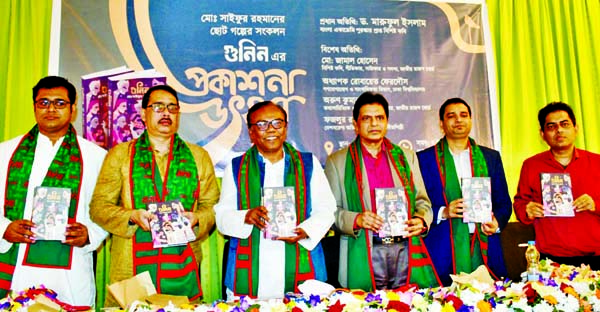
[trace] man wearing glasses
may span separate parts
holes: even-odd
[[[247,114],[247,122],[250,139],[254,145],[244,154],[232,160],[225,170],[220,201],[215,207],[217,228],[223,234],[231,237],[229,244],[225,277],[228,300],[233,300],[235,296],[247,295],[256,298],[282,298],[286,292],[298,292],[298,285],[309,279],[327,280],[324,257],[320,242],[334,221],[335,202],[319,161],[312,154],[300,152],[287,142],[287,113],[282,107],[269,101],[253,104]],[[279,237],[275,239],[265,238],[264,231],[268,222],[277,222],[268,213],[262,202],[263,187],[293,187],[295,195],[295,210],[297,223],[293,236]]]
[[[112,234],[110,283],[121,281],[148,270],[159,293],[186,296],[194,302],[202,296],[199,267],[201,259],[200,239],[205,236],[214,224],[213,206],[220,196],[211,159],[203,148],[183,141],[177,133],[180,116],[180,108],[176,91],[168,85],[159,85],[149,89],[143,96],[141,117],[147,128],[137,139],[119,144],[110,150],[102,167],[90,208],[91,219]],[[147,211],[148,204],[157,204],[179,199],[185,210],[182,214],[189,219],[197,238],[185,245],[153,248],[149,222],[157,216]],[[117,306],[115,299],[109,295],[106,299],[105,306]]]
[[[41,79],[33,89],[33,109],[37,124],[26,134],[0,144],[0,234],[0,297],[5,297],[10,289],[18,291],[42,284],[58,293],[58,299],[72,305],[93,306],[95,298],[95,289],[92,253],[106,237],[106,232],[90,220],[88,210],[97,177],[106,154],[105,150],[77,135],[71,123],[77,112],[75,87],[63,77],[51,76]],[[40,186],[58,188],[69,194],[68,223],[62,240],[44,240],[31,231],[44,225],[31,222],[35,189]],[[45,194],[48,189],[39,188],[37,194]]]
[[[355,140],[348,146],[330,155],[325,166],[325,171],[337,203],[337,208],[335,225],[341,233],[340,244],[339,282],[343,287],[373,291],[377,289],[394,289],[407,284],[417,284],[421,287],[439,286],[439,282],[421,236],[425,234],[432,221],[431,204],[427,195],[414,151],[402,148],[394,144],[386,137],[389,113],[388,101],[379,93],[365,92],[357,98],[353,108],[353,125],[357,135]],[[401,236],[383,236],[384,217],[377,213],[375,189],[393,188],[404,193],[407,200],[405,206],[399,210],[408,218],[405,222],[406,234]]]
[[[600,179],[600,155],[574,147],[578,129],[574,113],[570,106],[561,102],[554,102],[548,104],[539,111],[538,116],[541,137],[551,149],[526,159],[522,167],[517,192],[514,198],[514,210],[519,221],[525,224],[533,224],[535,230],[536,246],[541,254],[541,259],[549,258],[555,262],[578,266],[584,263],[596,270],[600,270],[600,216],[597,208],[600,197],[600,188],[597,183]],[[545,216],[542,201],[541,177],[543,173],[565,173],[570,175],[572,190],[572,210],[575,216],[567,217],[559,217]]]

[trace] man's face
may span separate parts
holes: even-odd
[[[469,113],[467,106],[461,103],[457,103],[446,106],[442,121],[440,121],[440,125],[445,135],[449,139],[461,139],[468,138],[472,127],[472,119]]]
[[[258,150],[264,155],[269,154],[276,153],[282,150],[283,145],[287,137],[287,122],[281,128],[276,129],[269,123],[267,130],[260,130],[255,124],[260,121],[270,122],[277,119],[284,120],[285,122],[285,116],[278,108],[273,105],[267,105],[254,112],[251,117],[250,121],[252,125],[249,129],[249,135],[251,142],[255,144]]]
[[[150,94],[147,108],[141,110],[142,119],[146,125],[149,136],[164,137],[170,137],[176,133],[178,129],[180,115],[179,112],[175,113],[170,113],[166,106],[173,104],[178,105],[177,99],[169,92],[162,90],[155,90]],[[154,104],[164,104],[165,108],[161,113],[154,112],[152,106]]]
[[[69,104],[61,109],[57,109],[54,104],[50,104],[47,108],[37,108],[34,102],[34,110],[35,118],[41,133],[45,135],[65,135],[74,116],[76,116],[76,106]],[[36,102],[44,99],[50,101],[63,100],[69,102],[68,93],[67,89],[63,87],[57,87],[59,88],[45,89],[40,89],[36,97]]]
[[[387,132],[388,119],[387,118],[383,106],[377,103],[362,105],[359,111],[358,119],[353,122],[355,132],[361,139],[364,143],[378,143],[382,141]]]
[[[574,145],[575,140],[578,130],[577,126],[574,126],[567,112],[563,111],[555,111],[546,116],[544,127],[541,132],[542,137],[546,143],[550,146],[551,150],[558,151],[571,149]]]

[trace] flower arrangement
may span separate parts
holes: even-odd
[[[37,311],[90,311],[92,307],[86,306],[73,306],[59,300],[57,293],[41,285],[38,287],[33,287],[22,291],[9,293],[7,297],[0,300],[0,311],[27,311],[35,307]]]
[[[541,276],[538,281],[516,282],[508,280],[486,283],[473,279],[467,282],[455,283],[451,287],[420,289],[410,285],[396,290],[381,290],[371,293],[360,291],[336,290],[327,296],[288,294],[283,299],[255,300],[248,297],[241,297],[238,301],[231,303],[217,301],[210,305],[196,305],[188,304],[178,307],[171,305],[159,308],[140,302],[135,302],[125,311],[132,312],[179,312],[183,311],[206,312],[282,312],[286,311],[299,312],[317,312],[324,311],[339,312],[362,311],[367,312],[390,311],[449,312],[496,311],[539,312],[600,311],[600,271],[594,271],[586,266],[576,267],[541,261],[541,265],[549,272]],[[28,303],[21,304],[22,296],[9,297],[0,301],[0,311],[18,311]],[[38,289],[37,291],[47,292],[52,296],[52,291]]]
[[[515,282],[508,280],[500,281],[490,284],[473,280],[469,282],[441,288],[419,289],[408,287],[392,291],[377,291],[373,293],[339,290],[326,297],[312,295],[308,297],[289,294],[282,300],[258,301],[245,297],[234,303],[217,302],[210,306],[195,306],[192,311],[205,312],[251,312],[274,311],[278,312],[329,311],[335,312],[358,311],[370,312],[381,311],[459,312],[474,311],[486,312],[491,311],[543,312],[564,311],[600,311],[600,272],[591,270],[588,266],[575,267],[557,264],[547,260],[541,262],[541,267],[548,272],[537,281]]]

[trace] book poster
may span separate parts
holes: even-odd
[[[279,237],[292,237],[297,235],[294,232],[297,224],[296,221],[297,221],[295,209],[295,191],[294,187],[265,187],[263,190],[263,196],[264,206],[268,211],[270,221],[268,222],[267,227],[264,233],[265,238],[275,239]]]
[[[110,147],[109,143],[110,133],[109,113],[110,109],[109,101],[108,82],[109,77],[132,71],[123,66],[98,72],[88,74],[81,77],[82,102],[83,112],[83,133],[85,138],[106,149]]]
[[[486,223],[492,221],[492,212],[491,189],[491,181],[489,177],[472,177],[470,178],[463,178],[461,188],[465,206],[463,213],[463,221],[466,223],[470,222],[479,223]]]
[[[567,173],[541,173],[542,198],[544,211],[544,216],[567,217],[574,216],[574,210],[572,205],[573,199],[570,175]]]
[[[406,226],[406,222],[408,218],[407,207],[407,202],[404,190],[403,188],[376,188],[375,191],[377,215],[381,216],[384,220],[384,224],[378,234],[380,238],[387,237],[402,236],[407,234]]]
[[[32,232],[36,235],[36,240],[58,240],[62,241],[65,237],[65,234],[68,221],[68,214],[71,197],[71,190],[67,188],[49,187],[40,186],[35,188],[34,195],[32,217],[32,222],[35,223],[35,228],[32,228]]]
[[[348,145],[355,137],[352,121],[352,106],[359,95],[366,91],[380,92],[388,99],[390,115],[387,135],[392,142],[416,151],[429,147],[439,140],[438,109],[449,97],[462,97],[474,108],[472,135],[480,145],[493,146],[493,129],[497,126],[495,90],[492,50],[487,37],[489,33],[484,1],[463,0],[446,2],[363,0],[298,1],[288,0],[263,1],[249,6],[247,1],[181,0],[175,5],[170,1],[85,1],[63,0],[60,40],[59,73],[74,80],[87,73],[122,64],[136,71],[154,69],[164,74],[169,84],[177,90],[182,109],[179,133],[185,140],[205,147],[215,164],[217,174],[221,174],[228,161],[251,147],[245,117],[248,109],[257,102],[271,100],[283,106],[288,112],[288,139],[297,149],[313,152],[323,164],[329,154]],[[122,126],[130,121],[120,117],[113,124]]]
[[[185,245],[190,241],[195,240],[195,235],[191,227],[189,219],[184,216],[184,208],[178,199],[172,201],[153,203],[148,204],[148,211],[154,214],[157,217],[150,222],[151,232],[153,240],[153,248],[159,248],[173,246]]]

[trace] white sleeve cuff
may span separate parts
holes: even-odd
[[[438,214],[436,224],[440,224],[443,221],[447,219],[443,217],[444,213],[444,211],[446,208],[446,206],[441,206],[439,210],[438,209]]]

